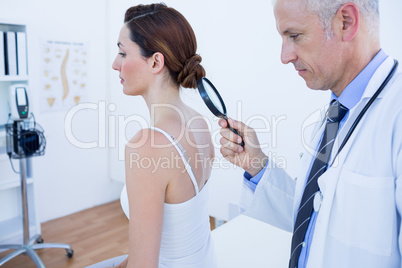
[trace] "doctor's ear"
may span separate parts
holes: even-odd
[[[357,33],[359,29],[360,23],[360,16],[359,9],[356,4],[352,3],[346,3],[340,7],[336,15],[339,19],[342,33],[342,40],[347,42],[353,40]]]
[[[164,65],[164,56],[162,53],[158,52],[156,52],[148,59],[150,66],[152,70],[152,73],[156,74],[160,72],[163,69]]]

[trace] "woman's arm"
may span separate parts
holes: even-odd
[[[129,204],[130,219],[129,224],[129,257],[127,267],[134,268],[141,267],[157,268],[158,264],[163,222],[163,211],[165,198],[165,194],[168,182],[168,170],[163,170],[157,166],[165,157],[168,157],[169,148],[157,148],[157,144],[163,139],[168,140],[160,133],[154,133],[151,140],[150,130],[146,129],[140,131],[130,142],[126,147],[125,155],[126,177],[126,182]],[[137,145],[141,142],[140,148],[134,148],[130,145]]]

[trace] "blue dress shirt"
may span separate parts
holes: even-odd
[[[386,53],[381,49],[373,59],[345,89],[338,98],[333,92],[331,95],[331,103],[333,100],[337,100],[350,110],[359,102],[371,78],[380,65],[384,62],[387,57]],[[306,267],[316,222],[317,214],[314,210],[305,237],[306,246],[303,247],[299,258],[299,268],[304,268]],[[268,161],[265,166],[257,175],[253,177],[245,171],[244,176],[244,180],[249,187],[255,191],[257,185],[261,179],[268,165]],[[338,132],[343,126],[349,115],[349,110],[341,122],[340,121]],[[312,164],[310,162],[310,170]],[[319,142],[316,151],[318,150]]]

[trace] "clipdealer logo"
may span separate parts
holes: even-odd
[[[122,115],[117,113],[117,106],[112,103],[107,104],[104,100],[97,103],[82,103],[73,107],[67,112],[64,122],[64,128],[65,136],[69,143],[78,148],[82,149],[105,148],[117,148],[117,159],[123,161],[125,158],[125,150],[126,146],[132,148],[139,148],[147,142],[147,137],[142,137],[139,142],[133,143],[128,140],[136,133],[129,133],[127,136],[127,129],[131,130],[136,129],[137,131],[148,128],[154,124],[149,122],[149,117],[136,114],[132,114],[128,116]],[[278,132],[281,123],[287,119],[286,115],[272,116],[268,118],[261,115],[254,115],[243,121],[247,125],[259,125],[253,129],[258,136],[265,137],[269,134],[270,140],[259,144],[247,144],[251,146],[258,146],[264,149],[270,149],[278,147]],[[220,141],[221,137],[218,122],[219,118],[213,117],[212,119],[202,115],[192,117],[187,120],[187,127],[192,125],[196,121],[202,119],[206,123],[211,135],[213,147],[219,152],[221,146]],[[90,117],[97,121],[97,136],[85,139],[79,134],[86,131],[81,129],[79,121]],[[175,161],[164,159],[142,159],[139,155],[134,155],[129,158],[132,165],[140,163],[141,166],[157,166],[166,165],[170,161],[174,165]],[[150,118],[159,109],[172,109],[184,122],[184,115],[178,107],[168,104],[156,104],[150,106]],[[178,140],[184,139],[191,146],[200,149],[210,146],[210,143],[203,144],[199,143],[195,144],[193,140],[183,127],[175,138]],[[232,165],[218,153],[211,163],[214,167],[229,167]],[[151,135],[151,146],[155,148],[160,148],[174,146],[171,143],[163,145],[155,143]],[[242,108],[240,100],[237,106],[237,119],[241,121]],[[286,162],[274,152],[267,155],[282,162]],[[205,132],[205,129],[195,129],[191,127],[191,132]]]

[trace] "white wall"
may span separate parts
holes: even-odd
[[[41,113],[39,105],[39,95],[42,89],[41,58],[42,49],[41,44],[42,40],[77,42],[87,42],[89,46],[88,65],[89,74],[88,101],[95,103],[105,100],[107,86],[105,58],[106,52],[106,1],[81,1],[77,0],[65,1],[39,0],[35,1],[23,0],[15,0],[11,1],[1,0],[0,18],[26,22],[28,26],[28,48],[31,104],[38,123],[44,128],[47,141],[45,156],[33,158],[33,174],[35,185],[36,204],[39,218],[41,222],[67,215],[87,208],[117,199],[123,185],[108,178],[107,148],[87,149],[79,149],[69,143],[64,134],[64,121],[66,112]],[[73,130],[76,135],[85,141],[92,141],[98,138],[98,115],[96,111],[87,110],[77,114],[73,121]],[[12,172],[8,161],[0,162],[1,177],[18,176]],[[2,99],[1,105],[5,105],[6,101]],[[18,161],[14,161],[18,169]]]
[[[127,97],[122,94],[117,73],[110,68],[117,51],[116,43],[125,10],[140,1],[116,0],[92,1],[30,0],[0,0],[0,18],[22,20],[30,24],[28,29],[30,82],[35,114],[38,122],[44,127],[48,144],[45,156],[35,158],[33,164],[38,212],[42,222],[113,200],[118,198],[124,176],[123,162],[119,158],[119,148],[79,149],[70,144],[64,134],[64,122],[66,112],[40,113],[38,97],[40,82],[40,43],[42,39],[89,42],[89,102],[96,103],[106,100],[106,105],[115,104],[116,110],[108,111],[108,120],[116,131],[107,141],[107,147],[117,147],[118,143],[124,145],[124,137],[130,138],[142,125],[147,125],[148,113],[145,104],[139,97]],[[263,0],[244,1],[214,0],[165,0],[166,4],[174,7],[184,14],[194,28],[198,41],[199,49],[207,75],[219,89],[226,103],[229,115],[245,122],[254,119],[250,124],[259,130],[261,142],[269,145],[265,152],[274,152],[274,158],[283,163],[292,175],[296,174],[301,144],[301,127],[305,118],[328,101],[329,94],[307,89],[303,80],[297,75],[292,66],[285,66],[280,63],[280,39],[276,31],[272,12],[271,1]],[[230,219],[229,204],[238,204],[243,171],[223,161],[217,144],[215,152],[222,167],[214,169],[212,174],[211,215],[224,219]],[[382,31],[381,39],[385,52],[402,61],[402,37],[398,34],[402,19],[399,15],[402,5],[400,0],[381,1]],[[85,110],[75,117],[73,128],[77,135],[86,141],[95,141],[98,137],[98,111]],[[195,91],[185,90],[183,94],[186,101],[209,118],[214,136],[219,141],[217,121],[210,114]],[[2,161],[0,165],[1,176],[18,176],[12,173],[9,163]],[[117,120],[131,115],[136,115],[127,126]],[[275,130],[273,126],[275,120],[279,120]],[[263,133],[264,127],[269,133]]]

